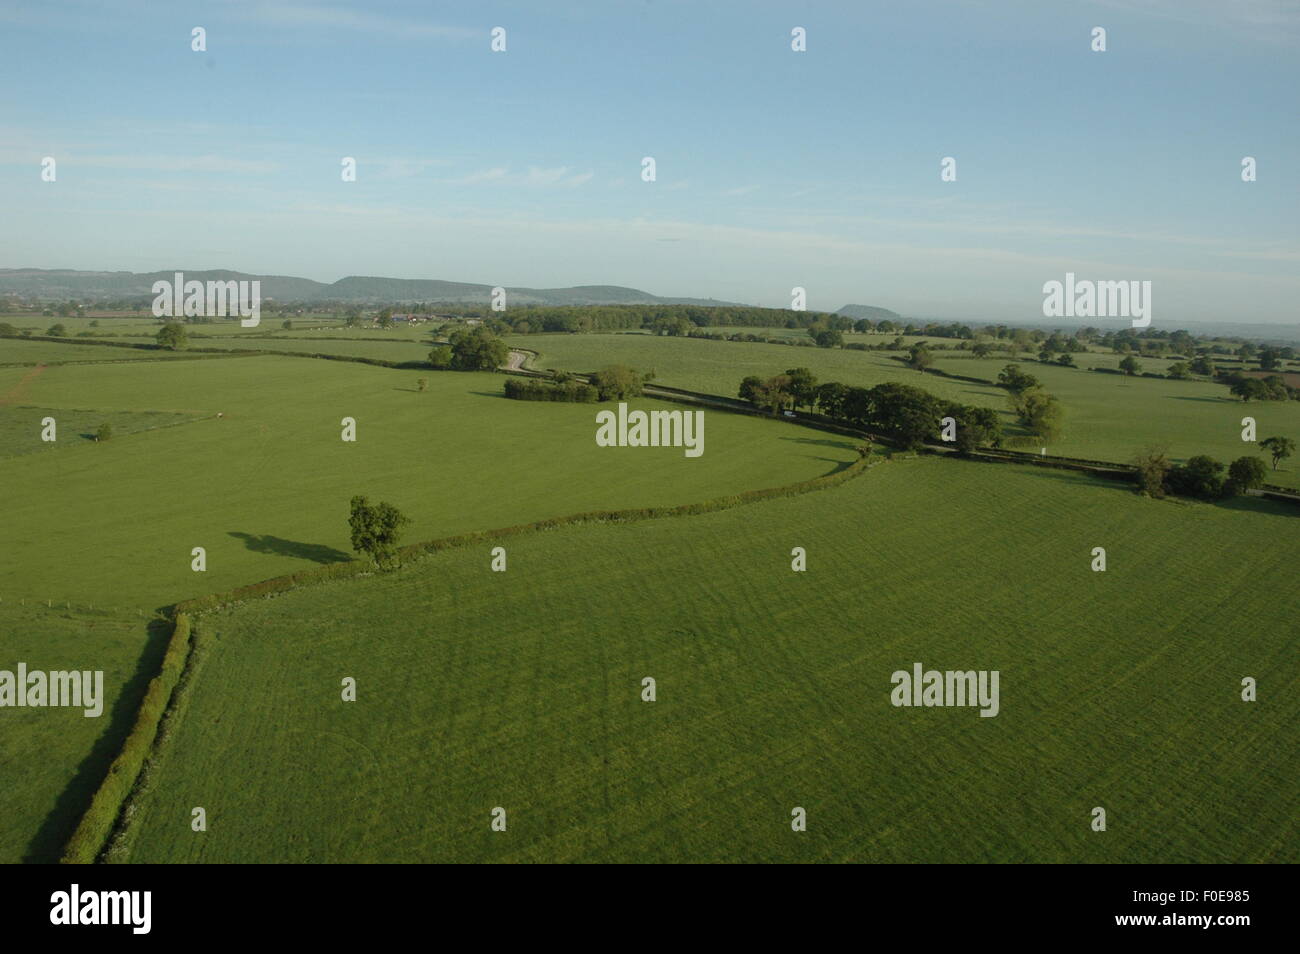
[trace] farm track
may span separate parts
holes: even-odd
[[[31,382],[45,371],[47,366],[43,364],[38,364],[21,379],[16,385],[3,395],[0,395],[0,406],[6,406],[14,403],[24,394]]]

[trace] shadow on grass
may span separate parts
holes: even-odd
[[[848,451],[853,451],[864,442],[862,441],[854,441],[842,438],[838,439],[823,438],[819,439],[800,437],[780,437],[781,440],[811,445],[828,447]]]
[[[1233,496],[1214,501],[1214,505],[1225,509],[1294,517],[1300,516],[1300,507],[1282,502],[1254,496]]]
[[[247,548],[256,552],[287,556],[304,559],[323,564],[352,561],[351,555],[327,545],[306,543],[289,540],[270,535],[257,535],[234,531],[230,531],[228,535],[244,541]]]
[[[1169,502],[1177,505],[1190,506],[1199,503],[1236,511],[1294,517],[1300,516],[1300,507],[1282,502],[1255,496],[1235,496],[1206,501],[1195,498],[1169,495],[1160,502]],[[1093,475],[1082,472],[1032,465],[1025,465],[1036,469],[1036,477],[1082,486],[1114,490],[1135,496],[1139,495],[1135,483]]]
[[[1235,399],[1221,396],[1216,397],[1182,396],[1172,395],[1172,399],[1177,400],[1222,404],[1224,403],[1239,404],[1243,403]]]
[[[73,778],[64,789],[27,848],[23,863],[56,863],[116,756],[135,721],[139,706],[150,681],[159,671],[173,626],[170,620],[155,617],[147,623],[145,644],[134,673],[123,686],[108,714],[107,725],[88,754],[77,767]]]

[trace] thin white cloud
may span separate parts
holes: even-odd
[[[508,167],[502,166],[477,171],[461,176],[438,180],[444,184],[463,186],[463,185],[496,184],[516,186],[551,188],[560,187],[577,187],[594,179],[594,171],[576,172],[566,166],[550,168],[529,167],[526,173],[512,173]]]
[[[460,40],[482,38],[486,44],[487,35],[485,31],[433,23],[429,21],[388,16],[367,10],[346,9],[332,5],[301,3],[262,2],[256,4],[244,11],[248,17],[260,22],[296,28],[322,28],[352,31],[360,30],[400,37],[434,38]]]

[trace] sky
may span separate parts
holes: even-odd
[[[348,275],[431,278],[509,286],[627,285],[651,292],[790,308],[793,287],[805,288],[810,310],[870,303],[917,317],[986,321],[1041,316],[1044,282],[1065,278],[1152,281],[1152,322],[1296,322],[1300,278],[1300,2],[1276,0],[786,2],[711,0],[562,0],[499,2],[300,0],[0,0],[0,266],[141,271],[216,268],[334,281]],[[1242,182],[1242,157],[1256,159],[1257,181]],[[356,159],[356,181],[342,181],[342,158]],[[1106,29],[1106,52],[1092,51],[1094,27]],[[41,181],[43,158],[55,158],[55,182]],[[191,49],[193,28],[206,30],[206,52]],[[956,160],[956,181],[941,180],[943,158]],[[794,28],[806,30],[806,51],[791,50]],[[643,157],[655,159],[655,181],[642,181]],[[505,51],[491,50],[493,28],[505,29]]]

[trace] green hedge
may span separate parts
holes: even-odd
[[[868,457],[861,457],[841,471],[793,484],[720,497],[697,503],[668,507],[594,511],[543,520],[504,528],[467,533],[409,545],[398,549],[399,559],[413,559],[432,553],[506,538],[536,531],[589,523],[626,522],[712,512],[763,500],[802,494],[832,487],[844,482],[867,469],[873,461]],[[178,613],[202,613],[245,600],[264,597],[301,587],[329,581],[352,578],[378,572],[369,560],[353,560],[303,570],[296,573],[181,602],[174,607]]]
[[[93,863],[112,833],[145,762],[153,749],[159,726],[189,656],[191,628],[189,616],[177,612],[172,633],[158,675],[151,680],[137,714],[135,723],[64,851],[62,863]]]
[[[595,403],[598,398],[598,391],[588,384],[572,380],[562,383],[546,383],[541,381],[508,377],[504,384],[504,393],[507,398],[518,400],[574,402],[579,403]]]

